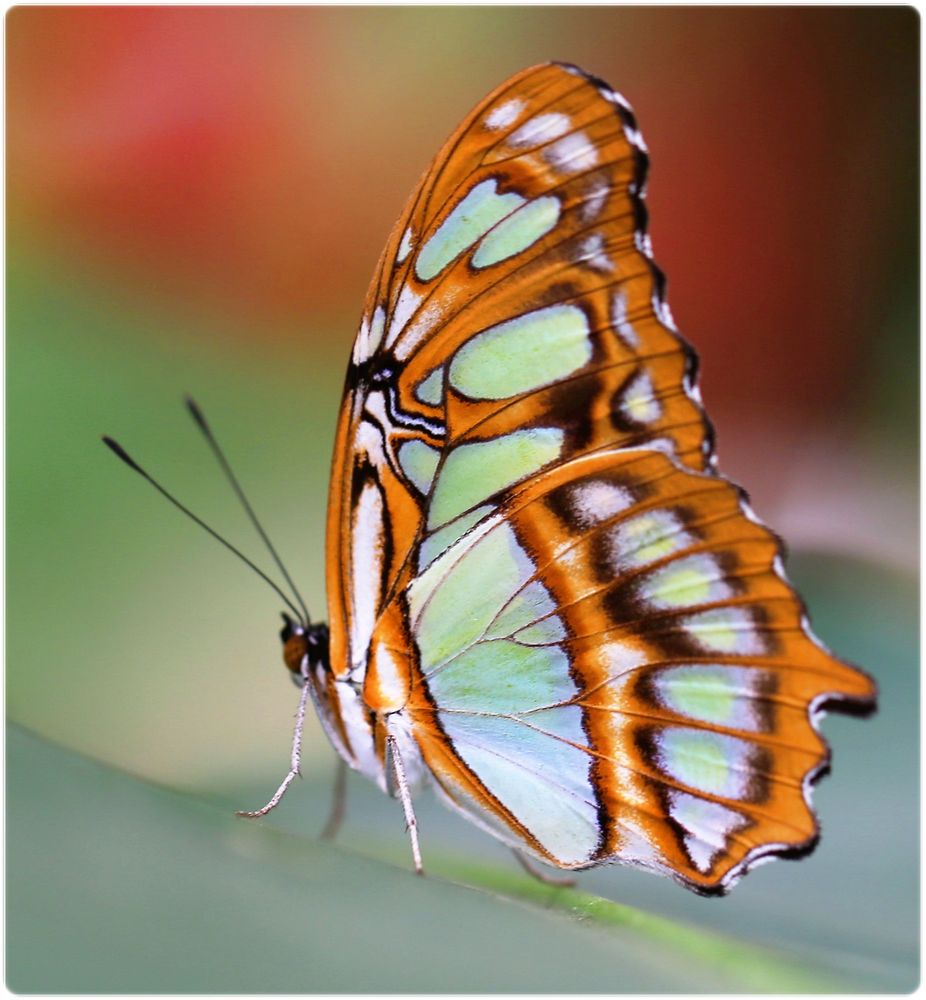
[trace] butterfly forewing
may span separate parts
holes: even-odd
[[[498,836],[564,868],[620,859],[668,873],[698,891],[724,889],[759,856],[810,844],[817,828],[807,800],[809,782],[826,761],[826,748],[813,727],[814,713],[826,700],[873,698],[870,680],[831,657],[809,633],[799,600],[783,578],[777,541],[753,516],[737,490],[714,472],[711,431],[694,384],[695,355],[676,332],[662,295],[662,276],[650,259],[643,201],[647,154],[624,99],[573,67],[546,65],[522,72],[489,96],[447,141],[396,225],[372,282],[354,348],[336,444],[328,527],[328,574],[333,675],[354,681],[371,734],[387,714],[405,724],[447,800]]]
[[[454,443],[496,442],[514,429],[538,429],[546,442],[552,427],[561,438],[557,461],[591,448],[656,440],[698,469],[706,462],[706,425],[690,387],[691,353],[666,324],[658,274],[647,254],[642,197],[646,158],[630,112],[616,95],[559,66],[545,66],[516,76],[476,109],[445,145],[395,228],[370,289],[354,353],[355,370],[366,374],[351,397],[351,433],[338,455],[356,457],[365,447],[357,438],[364,409],[374,426],[388,423],[387,457],[418,503],[434,478],[428,475]],[[402,527],[388,576],[391,585],[416,535]],[[385,391],[371,390],[370,376],[385,367],[396,376]],[[434,517],[450,505],[441,499]],[[445,478],[444,495],[454,484]]]

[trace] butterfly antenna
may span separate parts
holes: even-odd
[[[275,582],[252,561],[177,499],[145,470],[114,440],[107,436],[103,436],[102,441],[117,457],[151,484],[161,495],[230,551],[249,567],[273,589],[298,619],[303,620],[300,612],[289,598]],[[304,620],[308,625],[308,615]]]
[[[251,522],[259,534],[275,563],[280,570],[302,610],[306,626],[311,621],[305,602],[271,540],[256,515],[229,463],[201,410],[193,399],[187,395],[185,402],[188,410],[207,441],[229,482],[246,512]]]

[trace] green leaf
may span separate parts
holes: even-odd
[[[234,817],[215,804],[155,786],[44,741],[15,726],[8,727],[8,810],[7,985],[16,992],[554,992],[831,991],[858,988],[829,967],[657,917],[574,890],[552,889],[511,870],[434,859],[433,876],[419,879],[406,869]],[[441,872],[483,888],[474,888],[440,877]]]

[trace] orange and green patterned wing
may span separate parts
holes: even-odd
[[[776,540],[752,515],[736,488],[714,471],[710,429],[694,386],[695,356],[676,332],[663,300],[661,275],[650,259],[643,204],[646,156],[632,113],[620,96],[575,68],[549,64],[519,74],[483,101],[450,139],[422,180],[392,235],[372,284],[354,350],[339,430],[329,516],[329,596],[334,674],[362,684],[366,709],[405,719],[436,782],[450,803],[506,841],[564,868],[621,860],[665,872],[698,891],[722,891],[760,857],[807,847],[816,835],[808,788],[828,757],[814,726],[823,704],[868,704],[875,694],[870,679],[829,655],[808,631],[800,601],[783,577]]]
[[[621,97],[572,67],[544,65],[521,72],[495,91],[456,129],[423,177],[389,238],[370,287],[352,356],[336,441],[328,517],[328,586],[335,671],[362,673],[373,619],[397,585],[420,533],[452,519],[459,502],[449,495],[449,471],[425,518],[425,496],[436,466],[452,441],[490,442],[490,450],[458,449],[450,462],[465,479],[478,464],[486,487],[509,485],[498,467],[485,468],[484,458],[505,452],[493,442],[504,438],[515,472],[527,475],[543,464],[604,446],[649,444],[667,449],[692,468],[704,468],[711,461],[711,433],[694,387],[695,355],[677,336],[662,297],[663,277],[650,259],[643,194],[647,157],[631,111]],[[472,392],[473,376],[493,372],[493,384]]]
[[[686,469],[658,450],[604,449],[556,465],[508,492],[489,513],[432,561],[403,594],[415,640],[416,679],[410,702],[416,740],[448,800],[503,838],[558,866],[578,868],[617,860],[665,873],[698,892],[723,892],[759,858],[809,849],[816,840],[817,826],[810,804],[810,785],[827,764],[828,751],[815,726],[825,705],[866,706],[874,696],[872,681],[825,650],[810,631],[802,605],[782,573],[778,540],[753,516],[740,491],[722,477]]]

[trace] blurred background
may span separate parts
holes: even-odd
[[[837,771],[817,797],[833,847],[803,865],[763,868],[740,891],[771,927],[792,924],[795,897],[827,908],[843,941],[864,895],[880,887],[893,921],[874,929],[897,962],[910,962],[916,939],[917,791],[918,347],[918,15],[910,8],[349,8],[17,7],[7,15],[7,387],[8,714],[39,734],[159,782],[251,808],[263,801],[285,771],[296,695],[281,666],[275,595],[103,450],[98,435],[108,432],[228,538],[266,561],[180,401],[186,391],[196,395],[317,617],[324,617],[324,515],[331,444],[344,371],[370,273],[405,198],[445,137],[478,100],[515,70],[549,59],[569,60],[604,78],[632,102],[651,152],[651,233],[676,321],[702,357],[702,394],[718,431],[720,468],[749,489],[756,511],[786,538],[818,632],[842,655],[865,665],[882,684],[881,714],[871,723],[831,719]],[[742,927],[740,911],[707,904],[649,876],[620,872],[593,875],[595,889],[650,906]],[[390,803],[357,780],[348,843],[406,861],[402,825]],[[276,821],[313,834],[322,823],[333,757],[313,720],[304,763],[311,791],[299,788]],[[459,821],[423,804],[437,842],[474,852],[499,851]],[[818,896],[851,882],[852,901]]]

